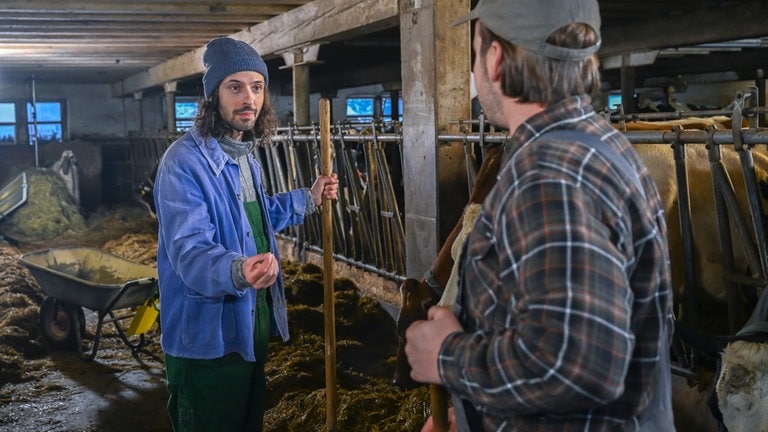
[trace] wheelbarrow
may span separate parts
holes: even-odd
[[[156,306],[157,284],[157,273],[155,269],[129,260],[96,248],[86,247],[59,247],[27,253],[20,257],[20,262],[29,269],[46,296],[40,308],[40,323],[43,336],[60,350],[76,348],[82,360],[92,360],[96,357],[104,323],[112,323],[124,343],[135,353],[147,344],[144,333],[135,331],[134,321],[127,330],[123,328],[122,321],[137,319],[134,309],[150,304]],[[97,312],[98,320],[91,348],[84,347],[83,338],[85,334],[85,316],[83,308]],[[124,309],[120,314],[114,313]]]

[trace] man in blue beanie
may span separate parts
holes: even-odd
[[[266,392],[265,367],[269,337],[275,333],[288,340],[287,311],[275,232],[304,221],[305,216],[314,212],[323,199],[336,199],[338,184],[336,176],[320,176],[309,189],[298,189],[269,196],[265,194],[260,166],[253,156],[254,147],[268,140],[276,125],[268,90],[268,71],[265,63],[256,50],[245,42],[223,37],[208,42],[203,58],[205,69],[203,83],[205,99],[200,102],[194,127],[170,146],[159,163],[154,190],[159,226],[157,258],[160,290],[162,335],[161,344],[166,357],[167,386],[169,391],[168,411],[175,431],[262,431]]]

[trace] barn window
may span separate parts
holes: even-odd
[[[27,123],[30,140],[30,145],[35,145],[35,136],[39,145],[52,142],[60,142],[63,140],[62,103],[55,101],[43,102],[27,103]]]
[[[381,103],[380,112],[377,112],[376,102],[376,98],[371,96],[357,96],[347,98],[346,105],[346,116],[348,120],[362,122],[370,122],[375,118],[387,121],[393,120],[392,115],[392,101],[390,97],[380,97]],[[398,120],[402,120],[402,99],[398,97]]]
[[[195,118],[197,114],[198,103],[196,98],[192,97],[177,97],[175,101],[175,128],[177,132],[183,132],[189,129],[193,126]]]
[[[364,122],[373,120],[374,110],[374,97],[349,97],[346,102],[346,116],[348,120]]]
[[[390,97],[385,97],[382,101],[382,108],[384,120],[387,121],[395,120],[392,114],[392,101]],[[402,98],[398,98],[398,110],[397,108],[398,118],[397,120],[402,121],[403,105]]]
[[[0,144],[16,144],[16,113],[15,104],[11,102],[0,102]]]
[[[608,94],[607,104],[609,109],[612,110],[617,110],[619,105],[623,104],[622,103],[622,97],[620,93],[616,92],[612,92]]]

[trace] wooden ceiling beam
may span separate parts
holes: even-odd
[[[768,20],[768,8],[763,0],[740,2],[738,7],[730,7],[712,8],[696,7],[684,14],[663,17],[638,21],[624,25],[615,25],[602,29],[603,45],[599,52],[600,56],[609,56],[662,48],[691,46],[698,44],[757,37],[766,35],[766,24]]]
[[[178,2],[180,3],[149,1],[145,2],[135,1],[74,1],[36,2],[12,0],[3,0],[3,15],[12,16],[13,13],[38,13],[43,12],[48,15],[59,15],[73,17],[108,15],[127,15],[138,16],[162,14],[173,15],[221,15],[264,14],[271,15],[282,14],[296,7],[291,5],[242,3],[214,3],[209,1],[201,2]]]
[[[399,13],[398,0],[315,0],[248,29],[232,34],[232,37],[243,40],[258,48],[259,52],[267,58],[276,56],[280,53],[304,45],[347,38],[399,25]],[[112,91],[115,96],[121,96],[161,85],[167,82],[183,79],[203,72],[202,57],[204,46],[132,76],[119,83],[113,84]]]

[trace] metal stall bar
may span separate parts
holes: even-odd
[[[298,155],[298,146],[303,144],[308,147],[311,145],[305,140],[297,139],[294,133],[293,139],[289,141],[288,145],[282,146],[284,160],[287,167],[287,190],[303,187],[307,187],[301,167],[300,159]],[[303,226],[293,226],[288,228],[288,232],[292,233],[298,247],[298,257],[303,260],[307,243],[320,244],[320,234],[318,225],[312,216],[305,218]],[[313,125],[313,132],[311,135],[316,146],[318,145],[319,137],[319,133]],[[311,167],[311,158],[306,166]]]
[[[405,234],[400,212],[395,194],[389,166],[383,146],[376,138],[374,133],[373,138],[374,158],[379,176],[377,195],[381,202],[381,208],[379,215],[382,221],[382,226],[384,257],[387,263],[386,268],[405,273],[404,239]],[[385,241],[391,238],[391,242]]]
[[[312,185],[312,179],[319,174],[319,154],[320,142],[319,129],[317,124],[312,124],[312,135],[313,139],[304,141],[296,140],[288,156],[294,181],[292,188],[310,188]],[[321,244],[322,237],[321,232],[320,220],[313,215],[309,215],[301,226],[296,227],[299,234],[299,243],[303,249],[310,244]],[[303,145],[303,149],[299,148]],[[307,174],[310,178],[306,178]]]
[[[615,114],[609,113],[608,116],[611,122],[618,122],[649,121],[672,120],[700,117],[710,117],[723,116],[730,117],[733,113],[733,109],[723,109],[719,110],[683,111],[676,111],[652,113],[639,113],[625,114],[621,113]],[[749,116],[768,113],[768,107],[761,107],[753,106],[747,108],[744,113]]]
[[[357,164],[357,150],[348,145],[345,139],[345,135],[340,124],[337,124],[340,150],[337,154],[341,156],[342,164],[339,175],[343,175],[340,192],[340,203],[346,222],[343,226],[350,227],[348,239],[343,249],[348,257],[358,260],[369,261],[373,258],[371,231],[362,212],[364,189],[363,181],[358,173]]]
[[[372,229],[375,234],[375,241],[373,245],[374,256],[374,260],[377,266],[382,268],[386,268],[383,254],[383,250],[380,239],[383,235],[379,218],[379,207],[376,193],[378,189],[377,185],[380,180],[374,154],[374,146],[372,140],[366,140],[364,144],[366,159],[366,167],[368,175],[368,186],[366,189],[367,203],[371,218]]]
[[[766,248],[765,218],[760,200],[759,190],[754,168],[754,160],[749,147],[745,146],[742,140],[742,113],[745,108],[744,104],[748,100],[755,104],[757,98],[753,88],[751,94],[739,92],[733,104],[732,124],[739,126],[732,129],[734,147],[738,154],[743,173],[755,241],[759,258],[759,263],[750,263],[750,268],[753,275],[758,279],[754,285],[765,288],[767,283],[766,278],[768,271],[768,256]],[[731,333],[735,333],[740,328],[742,323],[735,320],[740,317],[730,317]],[[757,303],[756,293],[752,293],[750,301]]]
[[[672,130],[675,134],[672,143],[678,189],[678,206],[684,264],[684,294],[686,309],[686,314],[682,319],[695,329],[698,323],[698,303],[694,271],[693,245],[690,202],[686,164],[686,151],[680,136],[683,130],[678,126]]]
[[[731,220],[740,239],[751,266],[759,263],[755,253],[750,253],[752,243],[752,237],[740,212],[731,179],[721,159],[720,147],[709,142],[707,145],[715,204],[715,214],[717,219],[721,253],[722,253],[724,274],[726,290],[730,333],[733,334],[738,328],[736,323],[740,314],[738,310],[738,300],[739,284],[745,282],[739,280],[735,273],[734,262],[733,243],[731,233]]]
[[[766,245],[765,218],[760,200],[760,192],[754,170],[754,163],[750,149],[751,148],[744,145],[745,140],[743,139],[744,133],[740,127],[742,115],[744,108],[744,102],[747,97],[740,93],[734,103],[734,110],[732,123],[736,123],[740,126],[732,129],[734,148],[738,152],[744,175],[745,186],[747,191],[747,196],[749,200],[750,212],[756,237],[759,254],[763,280],[763,286],[766,282],[765,278],[768,273],[768,252],[766,252]],[[753,92],[750,99],[753,103],[756,102],[756,96]]]
[[[343,146],[344,171],[347,177],[346,190],[346,203],[340,209],[351,222],[352,228],[348,238],[356,253],[350,256],[356,259],[371,263],[375,262],[375,245],[379,240],[374,234],[371,211],[368,205],[367,194],[371,193],[370,173],[367,167],[367,159],[361,140],[353,141],[358,135],[349,135],[354,129],[339,124],[339,141]]]
[[[385,143],[399,143],[403,139],[399,133],[383,133],[378,125],[369,135],[346,134],[340,124],[332,138],[338,149],[338,170],[347,178],[340,186],[340,193],[344,195],[345,201],[338,200],[336,204],[341,226],[347,231],[337,240],[342,243],[339,248],[349,260],[356,260],[391,271],[392,259],[383,259],[391,245],[395,245],[401,235],[396,228],[386,235],[382,228],[383,223],[398,223],[393,219],[400,216],[393,213],[389,219],[389,203],[382,194],[388,190],[394,190],[394,186],[387,185],[382,173],[388,169],[380,162],[386,160],[377,154]],[[733,132],[729,130],[704,131],[696,130],[678,130],[656,131],[634,131],[625,133],[633,143],[666,144],[675,143],[678,176],[685,175],[681,188],[683,206],[689,207],[685,169],[685,144],[710,142],[714,145],[732,144],[734,140]],[[509,134],[493,132],[488,133],[476,132],[464,134],[440,134],[438,142],[462,142],[468,145],[500,144],[508,140]],[[318,138],[311,128],[290,128],[288,133],[273,136],[274,143],[286,142],[288,134],[294,143],[313,141]],[[744,145],[764,144],[768,142],[768,130],[762,129],[741,130],[739,136]],[[357,177],[355,159],[355,143],[360,143],[365,150],[366,161],[364,165],[367,176],[366,181]],[[691,313],[696,313],[695,306],[690,309]],[[688,277],[693,280],[691,270]],[[680,222],[689,225],[690,221]],[[689,236],[687,242],[692,242]],[[689,258],[691,266],[693,261]]]
[[[334,252],[347,256],[352,256],[349,245],[348,238],[349,233],[343,227],[351,226],[348,214],[340,210],[347,206],[347,198],[344,193],[344,187],[348,182],[347,158],[345,154],[343,138],[337,142],[331,141],[334,150],[333,167],[333,172],[337,173],[339,184],[339,191],[336,202],[333,203],[334,207],[333,212],[334,224],[338,229],[333,230],[334,238]],[[338,124],[332,125],[330,133],[333,137],[334,129],[341,135],[341,131]]]

